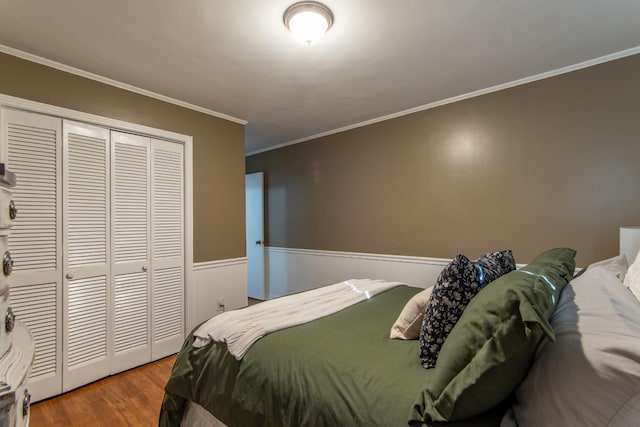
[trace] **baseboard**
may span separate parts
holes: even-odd
[[[266,247],[265,261],[266,271],[265,277],[266,294],[268,298],[272,298],[316,288],[353,278],[362,278],[381,279],[406,283],[412,286],[425,288],[433,285],[442,268],[448,264],[451,259],[347,252],[274,247]]]

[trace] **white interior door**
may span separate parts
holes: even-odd
[[[111,373],[113,374],[151,361],[150,328],[151,319],[150,308],[149,264],[150,254],[149,238],[150,234],[150,172],[149,168],[150,148],[150,138],[112,131],[111,135],[112,181],[112,268],[111,273],[114,281],[111,293],[113,300],[113,354],[111,362]]]
[[[264,251],[264,191],[263,172],[246,174],[245,181],[246,213],[246,249],[248,261],[248,296],[256,299],[265,300],[267,293],[265,290]]]
[[[60,248],[62,228],[61,211],[61,159],[62,119],[26,112],[2,109],[1,118],[3,161],[7,162],[9,169],[17,174],[17,185],[13,189],[13,198],[18,212],[8,239],[9,247],[14,263],[10,296],[12,307],[16,315],[31,330],[35,343],[35,356],[30,375],[28,385],[33,402],[62,392],[62,284],[62,252]]]
[[[110,205],[109,130],[85,124],[63,121],[63,205],[64,225],[63,230],[64,318],[63,392],[110,374],[110,321],[111,303],[109,294],[110,272]]]

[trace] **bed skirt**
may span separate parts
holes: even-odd
[[[223,422],[219,420],[200,405],[191,401],[187,401],[185,404],[185,411],[181,423],[181,427],[227,427]]]

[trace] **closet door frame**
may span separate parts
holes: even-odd
[[[0,106],[67,119],[137,134],[184,144],[184,233],[185,237],[184,254],[184,310],[185,314],[183,328],[186,335],[194,324],[193,313],[191,309],[194,305],[193,296],[193,170],[193,140],[192,136],[101,116],[70,109],[24,99],[0,93]]]

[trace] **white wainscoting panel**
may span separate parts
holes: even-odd
[[[348,279],[359,278],[381,279],[402,282],[412,286],[425,288],[433,285],[440,271],[449,263],[451,259],[400,256],[392,255],[313,250],[272,247],[266,247],[265,270],[266,268],[265,293],[268,299],[332,284]]]
[[[188,333],[196,326],[202,322],[222,312],[218,307],[218,300],[223,298],[226,311],[247,306],[247,257],[200,263],[194,263],[193,274],[193,288],[191,306],[186,309],[191,311],[190,322],[186,328]]]

